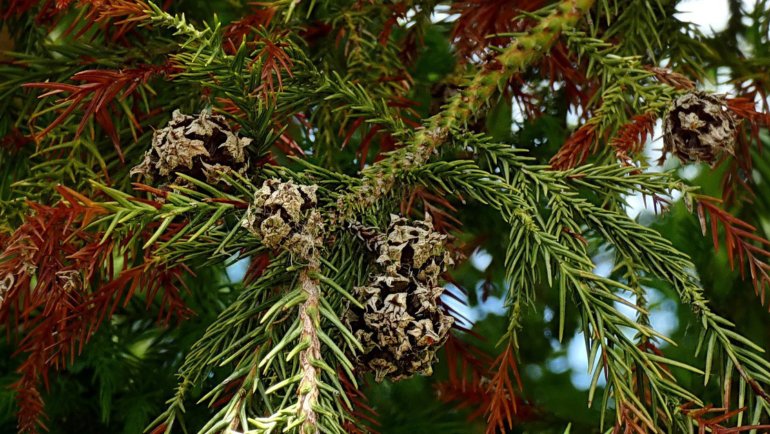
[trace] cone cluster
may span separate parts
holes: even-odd
[[[345,315],[346,322],[364,347],[364,352],[357,357],[357,370],[362,371],[373,371],[378,382],[386,378],[397,380],[408,378],[415,374],[430,375],[436,358],[436,352],[446,340],[453,321],[452,317],[445,314],[438,301],[444,289],[438,284],[441,274],[453,263],[445,247],[446,236],[434,231],[431,221],[410,221],[402,217],[392,216],[386,234],[378,236],[371,244],[378,255],[376,262],[379,269],[366,286],[356,287],[355,292],[363,307],[350,306]]]

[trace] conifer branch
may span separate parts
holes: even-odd
[[[429,128],[440,128],[446,130],[463,127],[482,108],[487,105],[494,92],[503,86],[513,74],[521,71],[540,56],[548,52],[562,31],[567,31],[573,27],[594,4],[592,0],[571,0],[561,2],[555,6],[553,11],[525,34],[517,36],[513,43],[495,58],[496,68],[491,68],[474,77],[464,89],[450,100],[442,113],[431,119]],[[438,144],[426,140],[425,144],[432,148]]]
[[[614,322],[619,326],[635,328],[640,339],[668,339],[652,333],[644,320],[632,324],[612,308],[593,310],[605,305],[593,294],[601,294],[612,299],[612,287],[633,292],[633,288],[592,275],[593,263],[584,253],[584,246],[574,237],[565,236],[561,226],[578,219],[592,228],[618,250],[625,260],[643,266],[641,270],[655,274],[672,282],[684,302],[692,304],[694,312],[702,317],[704,334],[713,334],[711,340],[739,374],[743,381],[763,402],[766,395],[760,383],[765,382],[763,370],[748,360],[758,356],[748,354],[759,349],[747,340],[729,329],[733,325],[712,313],[706,305],[699,284],[687,270],[694,269],[687,256],[675,250],[670,242],[654,231],[630,220],[622,210],[614,211],[599,208],[578,196],[568,184],[573,181],[600,192],[612,185],[617,192],[640,191],[650,195],[665,194],[682,183],[668,181],[666,176],[640,174],[631,168],[620,167],[609,171],[594,167],[587,167],[565,172],[550,171],[527,165],[527,158],[507,147],[496,148],[476,137],[476,149],[487,153],[487,162],[493,162],[510,181],[514,187],[500,190],[501,195],[523,195],[529,199],[527,208],[515,207],[497,207],[512,227],[511,244],[507,259],[511,288],[525,288],[538,280],[527,272],[525,263],[531,259],[521,253],[541,251],[543,263],[555,262],[555,269],[548,266],[545,271],[550,286],[554,274],[562,294],[570,287],[577,290],[585,318],[592,327],[584,331],[589,342],[594,332],[593,354],[601,349],[604,370],[613,386],[610,392],[616,402],[617,420],[626,420],[629,411],[650,428],[655,429],[657,415],[646,412],[647,404],[631,393],[635,386],[626,382],[630,373],[615,371],[622,355],[614,353],[620,350],[645,372],[644,378],[654,387],[649,391],[661,406],[673,398],[696,402],[697,398],[673,382],[668,373],[657,368],[660,362],[700,372],[696,369],[643,350],[620,333],[617,327],[612,341],[619,349],[607,349],[602,331],[612,333]],[[549,205],[554,210],[546,222],[542,222],[536,211],[538,204],[532,191],[533,186],[548,198]],[[665,411],[667,424],[675,423],[678,414]],[[454,192],[457,188],[445,182],[433,180],[449,192]],[[613,178],[612,171],[617,171],[625,181]],[[709,353],[706,366],[711,366],[713,353]],[[581,230],[573,223],[568,233]],[[499,198],[493,205],[511,202]],[[462,146],[470,146],[474,139],[464,141]],[[434,165],[426,165],[424,170],[435,170]],[[564,244],[571,245],[574,250],[566,250]],[[643,318],[647,315],[642,309],[638,314]],[[743,345],[748,345],[753,349],[739,349]],[[633,181],[638,175],[640,183]]]
[[[305,300],[299,308],[299,319],[302,329],[300,339],[307,348],[298,356],[302,371],[302,378],[300,382],[298,392],[299,398],[299,417],[302,421],[302,434],[315,434],[319,432],[317,416],[315,410],[319,396],[318,375],[316,365],[321,358],[320,347],[320,342],[316,331],[320,324],[319,303],[319,284],[317,280],[310,277],[311,273],[318,272],[319,264],[311,262],[307,267],[300,272],[299,283],[305,296]]]
[[[565,32],[569,47],[577,52],[579,58],[588,60],[587,76],[600,79],[601,85],[600,95],[596,99],[598,105],[593,112],[593,116],[575,132],[551,160],[551,164],[557,169],[569,169],[585,162],[589,155],[599,151],[599,144],[614,134],[626,124],[629,111],[638,115],[646,113],[660,116],[679,90],[669,84],[673,81],[660,78],[655,69],[645,68],[638,56],[617,56],[615,47],[603,40],[589,37],[582,32],[573,30]],[[627,153],[618,155],[623,158],[630,157]]]
[[[81,71],[72,76],[72,80],[85,82],[79,85],[43,82],[33,83],[25,83],[23,87],[48,90],[39,98],[62,94],[68,94],[58,102],[55,107],[61,109],[62,113],[45,128],[34,136],[36,141],[39,141],[59,125],[68,120],[75,110],[80,108],[84,112],[75,132],[76,139],[82,134],[90,118],[93,117],[111,139],[121,161],[125,161],[119,138],[112,119],[115,102],[122,102],[129,97],[136,91],[143,92],[140,88],[146,86],[149,80],[155,76],[170,74],[174,69],[168,65],[145,65],[141,67],[116,71],[100,70],[89,70]],[[124,112],[131,119],[133,128],[140,128],[132,112]],[[33,114],[31,118],[33,123],[37,115]]]
[[[548,171],[526,170],[519,155],[511,153],[514,164],[521,164],[519,173],[537,180],[536,185],[542,185],[544,195],[559,196],[568,199],[564,203],[589,226],[595,228],[626,260],[639,265],[646,271],[668,280],[677,290],[683,302],[691,304],[693,311],[701,317],[703,330],[701,341],[708,335],[711,340],[711,348],[717,348],[729,363],[738,373],[743,382],[759,399],[758,409],[765,411],[769,404],[764,388],[770,385],[763,371],[770,368],[770,364],[757,356],[761,349],[731,329],[733,324],[714,314],[707,305],[700,284],[690,272],[694,267],[687,256],[673,248],[670,242],[655,231],[635,223],[622,212],[609,212],[605,209],[600,209],[585,200],[572,200],[563,192],[570,188],[548,175]],[[648,194],[665,194],[680,183],[659,183],[653,178],[642,176],[642,184],[629,183],[631,191],[642,187],[642,191]],[[592,168],[588,168],[586,177],[579,176],[580,170],[575,170],[563,179],[579,181],[582,186],[588,186],[600,191],[609,185],[600,175],[593,180],[598,184],[585,182],[592,179]],[[521,220],[521,228],[535,230],[534,221],[520,211],[516,213]],[[550,257],[556,257],[566,254],[555,240]],[[706,367],[712,366],[713,351],[708,353]],[[521,236],[512,234],[511,239],[521,246]],[[521,269],[522,264],[509,266],[509,270]],[[590,259],[584,258],[583,263],[592,268]],[[690,201],[688,188],[684,187],[686,200]],[[493,160],[502,161],[506,157],[496,156]],[[538,237],[538,246],[547,246]],[[693,398],[688,395],[679,395],[689,401]],[[561,269],[568,276],[572,273],[568,269]],[[704,381],[708,382],[709,375],[707,368]],[[618,168],[628,174],[628,168]],[[613,181],[615,187],[623,185]],[[645,378],[655,378],[648,373]],[[577,279],[575,285],[583,285]],[[640,333],[648,339],[652,336]],[[673,390],[684,391],[677,386]],[[672,390],[670,385],[663,390]],[[517,273],[508,276],[521,276]],[[627,177],[633,179],[636,175]],[[607,321],[603,320],[606,328]]]
[[[188,22],[184,15],[176,16],[162,10],[153,3],[149,3],[152,9],[149,19],[152,23],[175,30],[175,35],[186,39],[180,44],[183,49],[170,55],[170,63],[180,69],[179,73],[174,75],[174,81],[182,85],[199,86],[201,82],[208,82],[209,89],[221,93],[223,99],[217,101],[235,109],[226,114],[233,116],[244,128],[243,133],[260,145],[252,152],[262,158],[269,148],[280,135],[272,120],[275,102],[265,98],[266,92],[275,78],[281,85],[292,78],[289,66],[294,58],[284,51],[292,51],[295,47],[275,47],[274,43],[266,38],[255,44],[241,43],[234,54],[229,54],[222,40],[221,24],[217,21],[211,26],[207,25],[201,30]],[[276,66],[273,62],[282,63],[281,67]]]
[[[566,0],[561,3],[531,31],[519,37],[513,44],[497,57],[500,68],[485,71],[474,78],[457,94],[452,98],[442,112],[428,120],[424,127],[416,131],[414,136],[405,147],[394,152],[362,173],[365,183],[339,199],[339,209],[336,217],[331,221],[342,222],[349,220],[355,212],[369,208],[394,187],[393,169],[403,170],[418,167],[430,158],[434,150],[445,142],[454,128],[460,128],[487,105],[494,92],[513,74],[522,70],[547,51],[557,37],[559,32],[576,24],[582,16],[594,3],[590,0]]]

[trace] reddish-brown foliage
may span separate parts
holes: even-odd
[[[275,7],[260,7],[259,3],[250,3],[253,7],[251,13],[225,26],[223,30],[223,44],[226,51],[230,54],[234,54],[242,42],[250,43],[249,39],[255,36],[257,31],[268,27],[272,21],[277,10]]]
[[[695,83],[687,77],[683,75],[670,70],[671,69],[650,66],[646,66],[645,69],[653,73],[658,81],[678,89],[687,90],[695,89]]]
[[[251,61],[250,68],[256,64],[260,67],[261,85],[261,95],[265,98],[275,98],[276,90],[280,92],[283,87],[283,76],[293,77],[292,69],[294,65],[292,60],[285,50],[288,44],[279,40],[286,36],[286,32],[270,33],[266,30],[275,16],[276,8],[272,7],[263,7],[258,3],[250,3],[254,7],[251,14],[229,24],[224,28],[223,47],[230,54],[235,54],[242,44],[251,49],[260,49]]]
[[[698,409],[691,408],[692,404],[688,403],[679,407],[681,412],[697,424],[698,428],[698,434],[731,434],[751,431],[760,429],[765,430],[770,428],[770,425],[744,425],[737,427],[727,427],[722,424],[726,422],[747,410],[747,407],[731,410],[724,408],[717,408],[710,405]],[[631,406],[624,406],[621,410],[621,421],[613,428],[613,434],[648,434],[658,431],[643,423],[641,418],[637,410]],[[709,415],[712,413],[717,413],[717,415]]]
[[[493,48],[503,47],[511,42],[511,33],[524,32],[537,22],[524,14],[544,7],[547,2],[536,0],[503,1],[499,0],[463,0],[453,2],[449,13],[458,14],[451,36],[461,61],[490,61],[493,65],[496,52]],[[557,82],[564,86],[564,92],[568,102],[575,106],[586,107],[597,88],[597,83],[584,75],[585,68],[562,42],[556,42],[548,54],[539,60],[533,69],[552,86]],[[541,105],[534,96],[526,91],[526,81],[520,74],[514,74],[509,83],[509,90],[528,117],[536,117],[540,115]]]
[[[655,122],[657,118],[656,114],[652,112],[634,116],[630,122],[620,127],[617,133],[610,142],[610,146],[614,147],[617,158],[627,164],[632,164],[633,160],[632,156],[641,153],[647,140],[653,136]]]
[[[652,112],[634,115],[629,122],[619,128],[610,144],[615,150],[617,157],[626,164],[632,164],[632,155],[641,152],[644,144],[653,134],[654,124],[657,118],[656,114]],[[551,160],[551,165],[556,169],[565,170],[584,163],[591,154],[599,150],[599,140],[607,137],[597,137],[597,124],[590,122],[583,125],[574,132]],[[566,80],[568,94],[574,94],[570,99],[571,104],[582,106],[584,114],[588,114],[587,106],[596,89],[596,84],[581,75],[582,68],[572,67],[567,53],[564,60],[555,64],[560,65],[559,72]],[[664,68],[654,67],[645,67],[653,73],[658,81],[680,89],[691,89],[695,86],[687,77]],[[552,55],[546,58],[551,59],[557,58]],[[569,86],[574,86],[571,91]]]
[[[412,66],[419,56],[421,47],[424,47],[424,28],[420,25],[410,25],[402,34],[403,36],[398,40],[394,40],[393,44],[399,47],[399,51],[398,56],[401,60],[403,65],[407,67]],[[409,19],[409,14],[412,3],[408,0],[403,0],[386,6],[390,11],[388,18],[384,23],[378,37],[379,44],[385,46],[391,38],[394,29],[399,27],[399,21],[403,22]],[[400,30],[404,30],[403,25]]]
[[[26,145],[32,141],[29,137],[25,136],[19,129],[14,127],[10,131],[6,136],[0,138],[0,148],[12,154],[17,152],[23,148]]]
[[[469,420],[474,420],[484,415],[489,405],[489,392],[487,388],[488,374],[493,359],[476,347],[461,340],[451,334],[444,347],[449,379],[436,385],[439,399],[445,402],[456,403],[458,409],[468,408],[473,410],[468,416]]]
[[[270,262],[270,255],[267,253],[262,253],[262,254],[252,257],[244,277],[244,283],[249,284],[255,282],[263,273],[269,264]]]
[[[114,41],[122,38],[140,22],[147,18],[147,12],[150,8],[144,0],[78,0],[77,7],[82,14],[78,20],[74,20],[70,27],[63,32],[64,35],[70,35],[76,30],[75,37],[81,36],[98,23],[108,39]],[[9,0],[9,4],[4,8],[0,16],[4,19],[21,16],[34,8],[37,10],[35,17],[37,23],[51,25],[56,24],[58,16],[69,10],[75,0]]]
[[[438,396],[442,401],[458,403],[456,407],[474,409],[468,416],[472,421],[485,415],[487,422],[487,433],[506,432],[518,421],[532,420],[538,417],[538,410],[520,396],[522,388],[514,351],[510,345],[494,360],[478,348],[451,335],[445,346],[449,376],[448,380],[437,385]]]
[[[162,423],[161,423],[149,432],[149,434],[163,434],[167,432],[167,428],[168,428],[167,424],[164,422]]]
[[[340,127],[339,134],[343,138],[342,145],[343,149],[351,140],[357,132],[361,137],[356,152],[360,167],[363,168],[370,162],[369,156],[370,148],[373,143],[375,138],[379,137],[379,141],[377,151],[372,160],[375,162],[380,160],[384,154],[395,149],[399,143],[390,133],[386,126],[379,124],[366,122],[363,117],[352,118],[352,121],[343,123]],[[420,124],[413,120],[417,115],[413,108],[416,104],[415,102],[403,97],[397,97],[388,102],[388,106],[395,108],[401,120],[407,125],[416,128]],[[394,81],[399,80],[396,78],[384,78],[380,81]]]
[[[438,231],[444,233],[449,233],[457,231],[463,223],[454,216],[458,211],[456,207],[444,196],[438,193],[433,193],[420,186],[412,190],[410,194],[403,198],[400,205],[401,214],[406,216],[411,215],[418,210],[418,204],[422,205],[422,214],[432,216],[434,228]]]
[[[588,157],[598,146],[598,139],[596,129],[596,125],[592,123],[587,123],[576,130],[565,142],[560,150],[554,155],[550,161],[552,168],[559,170],[565,170],[576,166],[583,163]]]
[[[381,31],[378,37],[378,41],[380,45],[386,45],[391,35],[399,20],[407,18],[407,13],[409,9],[409,5],[406,2],[402,1],[387,6],[391,11],[389,17],[385,22]]]
[[[150,8],[147,3],[141,0],[90,0],[80,2],[78,6],[88,8],[88,12],[82,21],[88,24],[79,30],[79,34],[83,34],[89,28],[91,23],[97,23],[101,24],[102,31],[113,41],[121,39],[132,30],[140,23],[148,19],[148,12]]]
[[[33,8],[38,7],[36,17],[36,21],[41,22],[49,20],[54,16],[69,7],[73,0],[47,0],[43,1],[39,0],[9,0],[2,4],[3,8],[1,18],[8,19],[12,17],[18,17],[32,10]]]
[[[523,389],[520,378],[514,350],[511,344],[507,345],[499,356],[494,360],[473,343],[485,341],[483,336],[461,324],[472,324],[469,320],[442,300],[442,305],[456,320],[452,328],[467,335],[470,340],[466,342],[451,333],[444,347],[449,379],[436,385],[440,401],[456,403],[458,409],[468,408],[475,409],[467,416],[472,420],[485,415],[487,422],[487,433],[492,434],[498,430],[506,433],[506,426],[513,427],[515,420],[522,421],[531,420],[537,416],[537,410],[519,395]],[[443,277],[462,293],[467,295],[467,291],[447,273]],[[444,294],[462,304],[466,304],[466,300],[448,289]]]
[[[66,94],[58,102],[57,107],[62,110],[58,117],[40,132],[35,135],[35,140],[39,141],[55,128],[63,123],[78,109],[83,111],[76,133],[78,137],[85,129],[89,119],[93,118],[110,137],[122,162],[123,157],[118,133],[112,120],[115,102],[125,100],[134,94],[140,86],[147,84],[150,79],[159,75],[168,76],[175,71],[174,67],[167,65],[144,65],[136,68],[117,70],[87,70],[79,72],[72,76],[72,80],[83,82],[78,85],[59,83],[41,82],[24,84],[23,87],[43,89],[47,91],[40,98],[56,95]],[[133,124],[138,129],[142,129],[132,113],[126,113]]]
[[[636,434],[646,434],[650,432],[655,432],[653,423],[631,401],[627,401],[622,404],[620,411],[621,417],[617,420],[613,429],[613,433]],[[632,365],[633,376],[632,389],[641,402],[645,403],[649,407],[654,407],[652,400],[652,387],[649,380],[642,371],[638,370],[637,365]],[[657,356],[663,356],[663,352],[653,343],[645,339],[637,345],[639,349],[645,352],[654,354]],[[657,363],[658,368],[668,372],[671,370],[663,363]],[[666,420],[668,416],[658,408],[658,415],[661,420]],[[602,363],[606,365],[607,362],[606,355],[602,354]]]
[[[621,407],[620,412],[621,416],[613,428],[613,434],[647,434],[651,432],[650,428],[643,422],[643,418],[639,410],[631,404],[625,404]]]
[[[733,204],[744,196],[751,198],[753,194],[750,175],[753,169],[752,158],[752,149],[755,145],[758,152],[762,152],[762,142],[759,136],[760,128],[770,126],[770,113],[757,111],[754,99],[756,93],[750,93],[745,96],[727,99],[727,105],[736,116],[743,121],[737,136],[737,142],[735,148],[735,157],[729,160],[729,164],[722,180],[722,198],[727,205]]]
[[[301,146],[288,134],[284,132],[280,135],[275,143],[276,147],[282,151],[286,155],[292,155],[297,157],[301,157],[305,156],[305,153]]]
[[[514,350],[512,346],[508,345],[498,357],[493,364],[495,370],[494,374],[489,383],[488,390],[491,396],[487,410],[487,422],[488,424],[487,433],[493,433],[496,427],[505,432],[506,426],[510,428],[514,427],[514,415],[516,415],[518,410],[517,399],[517,390],[521,391],[523,389],[519,373]]]
[[[396,139],[388,132],[384,132],[380,126],[375,125],[370,128],[368,133],[364,137],[359,145],[359,150],[358,154],[360,159],[360,166],[362,169],[365,167],[370,145],[374,136],[381,133],[380,141],[378,151],[374,158],[374,162],[380,161],[385,154],[395,149],[398,143]]]
[[[563,42],[556,42],[548,55],[539,60],[538,69],[544,78],[549,80],[551,87],[558,81],[564,86],[564,92],[568,103],[575,107],[582,107],[583,116],[587,118],[589,104],[599,86],[597,81],[588,78],[585,74],[587,66],[577,60],[575,55],[571,52]]]
[[[275,42],[267,38],[261,38],[263,46],[252,62],[252,66],[258,62],[261,68],[261,83],[262,95],[266,98],[276,97],[276,92],[280,92],[283,88],[283,73],[293,78],[293,74],[291,70],[294,65],[290,57],[285,50],[287,44],[280,42]],[[277,88],[275,83],[277,80]]]
[[[364,386],[355,387],[344,372],[340,372],[339,378],[347,397],[350,402],[351,406],[344,405],[348,408],[349,415],[352,420],[346,420],[343,424],[343,426],[349,434],[378,434],[378,430],[374,429],[382,424],[378,421],[378,413],[368,402],[368,398],[360,389]]]
[[[455,44],[455,48],[460,55],[469,60],[475,57],[485,58],[489,53],[487,48],[491,46],[502,46],[510,41],[510,37],[501,37],[496,35],[523,31],[532,24],[532,19],[522,19],[521,11],[532,12],[544,6],[545,2],[541,0],[520,0],[516,1],[494,0],[461,0],[452,3],[450,13],[460,15],[455,23],[451,36]]]
[[[21,377],[15,384],[19,409],[19,425],[22,432],[34,432],[39,426],[44,427],[40,418],[43,410],[39,385],[48,386],[50,369],[60,369],[71,362],[105,319],[110,317],[121,304],[125,305],[139,290],[143,292],[147,307],[159,302],[159,319],[166,321],[173,316],[184,317],[188,312],[181,299],[183,285],[180,278],[186,267],[167,268],[147,257],[134,258],[127,248],[119,258],[116,253],[120,243],[110,239],[102,241],[103,234],[89,232],[83,229],[96,217],[107,212],[98,205],[72,190],[58,187],[63,200],[51,207],[30,202],[31,213],[4,244],[4,250],[0,256],[0,274],[3,284],[0,305],[0,320],[18,341],[16,352],[26,357],[17,370]]]
[[[640,153],[646,141],[652,137],[657,116],[651,112],[633,116],[630,122],[620,127],[615,135],[609,143],[614,149],[617,157],[627,164],[632,164],[632,155]],[[553,168],[560,170],[570,169],[584,163],[591,154],[599,149],[599,138],[596,131],[597,127],[596,123],[589,122],[577,129],[565,142],[561,148],[552,158],[550,162]]]
[[[722,199],[728,207],[742,200],[751,201],[754,197],[753,182],[750,176],[753,169],[752,153],[751,155],[752,144],[744,134],[738,134],[734,151],[735,157],[725,159],[728,163],[721,180],[722,192]]]
[[[740,119],[745,120],[749,128],[751,137],[753,141],[757,142],[758,146],[761,146],[761,142],[759,139],[759,132],[760,128],[770,125],[770,113],[757,111],[754,99],[754,95],[748,95],[743,97],[727,98],[727,105],[732,112]]]
[[[691,409],[689,404],[680,406],[681,411],[696,422],[698,426],[698,434],[704,434],[708,433],[717,434],[728,434],[746,432],[760,429],[765,430],[770,429],[770,425],[745,425],[738,427],[729,428],[722,425],[725,422],[737,416],[741,413],[747,410],[747,407],[731,410],[724,408],[716,408],[711,405],[701,408],[695,409]],[[709,413],[723,413],[718,415],[709,418]]]
[[[767,289],[770,285],[770,241],[755,234],[756,228],[748,223],[735,217],[717,205],[720,201],[712,197],[697,195],[697,212],[704,236],[710,227],[714,246],[717,250],[720,246],[719,231],[720,224],[724,231],[724,243],[731,269],[739,268],[743,279],[747,268],[749,272],[756,294],[764,305]]]

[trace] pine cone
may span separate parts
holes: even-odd
[[[179,172],[214,185],[220,182],[220,173],[228,171],[245,172],[249,164],[245,149],[251,142],[250,138],[240,137],[232,131],[223,116],[211,114],[205,111],[196,116],[183,115],[180,111],[176,110],[167,126],[154,132],[151,149],[146,152],[143,162],[131,169],[130,175],[141,174],[151,182],[160,179],[167,182],[176,182],[175,173]]]
[[[263,244],[274,249],[281,247],[300,257],[307,258],[313,251],[321,245],[320,235],[323,229],[323,224],[321,216],[317,209],[316,186],[297,185],[291,181],[283,182],[275,179],[271,179],[264,182],[262,186],[255,194],[254,199],[247,210],[242,225],[262,240]]]
[[[378,241],[379,256],[376,261],[383,266],[392,274],[398,274],[404,276],[412,276],[424,283],[432,285],[437,284],[439,277],[453,262],[445,246],[447,236],[434,231],[431,218],[428,214],[425,221],[412,221],[396,215],[391,215],[391,222],[385,236],[381,236]]]
[[[446,340],[453,321],[452,317],[445,314],[437,302],[443,291],[443,287],[426,285],[416,279],[403,276],[386,274],[377,277],[367,286],[355,288],[357,297],[363,300],[364,310],[352,306],[346,313],[345,320],[363,346],[363,353],[356,358],[359,371],[373,370],[376,381],[380,382],[386,377],[395,381],[408,378],[415,374],[430,375],[436,358],[436,352]]]
[[[677,156],[683,163],[692,162],[704,162],[714,166],[723,152],[734,155],[737,122],[731,111],[727,108],[724,96],[709,94],[701,92],[693,92],[678,97],[669,109],[664,120],[664,139],[663,160],[669,151]]]
[[[411,222],[403,217],[392,216],[387,234],[378,236],[376,243],[378,254],[377,263],[384,268],[384,273],[375,276],[367,286],[355,287],[355,293],[364,306],[363,310],[351,305],[345,315],[346,322],[364,347],[363,353],[357,357],[358,370],[373,370],[378,383],[387,377],[393,380],[408,378],[415,374],[431,375],[436,352],[446,340],[453,321],[452,317],[445,314],[438,301],[444,289],[438,285],[439,276],[452,261],[444,245],[446,237],[434,231],[429,217],[426,221]]]

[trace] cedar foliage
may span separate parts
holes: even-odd
[[[770,61],[770,4],[760,0],[752,8],[732,0],[727,28],[707,36],[675,14],[678,1],[325,0],[301,1],[1,0],[0,19],[0,323],[4,333],[0,425],[4,432],[298,433],[493,432],[732,433],[770,430],[770,365],[766,293],[770,284],[768,227],[770,162],[763,148],[770,119],[767,78]],[[377,269],[370,236],[386,229],[393,213],[416,221],[430,217],[436,230],[448,235],[455,264],[442,275],[446,288],[439,307],[455,319],[432,376],[379,384],[356,363],[364,348],[344,316]],[[144,185],[130,174],[175,110],[191,115],[206,111],[224,116],[240,137],[249,138],[247,172],[222,171],[216,184],[180,173],[172,184]],[[716,163],[682,167],[675,161],[650,162],[649,143],[674,100],[693,90],[712,92],[715,82],[728,94],[724,103],[737,122],[735,149]],[[267,245],[243,224],[257,191],[269,179],[316,187],[313,217],[294,222],[291,230],[313,235],[308,248]],[[573,340],[586,347],[589,384],[580,389],[555,364]],[[676,328],[665,333],[652,326],[660,298],[678,303]],[[629,197],[643,197],[655,211],[634,219],[626,213]],[[492,258],[488,268],[473,266],[481,250]],[[478,317],[496,299],[505,309]]]

